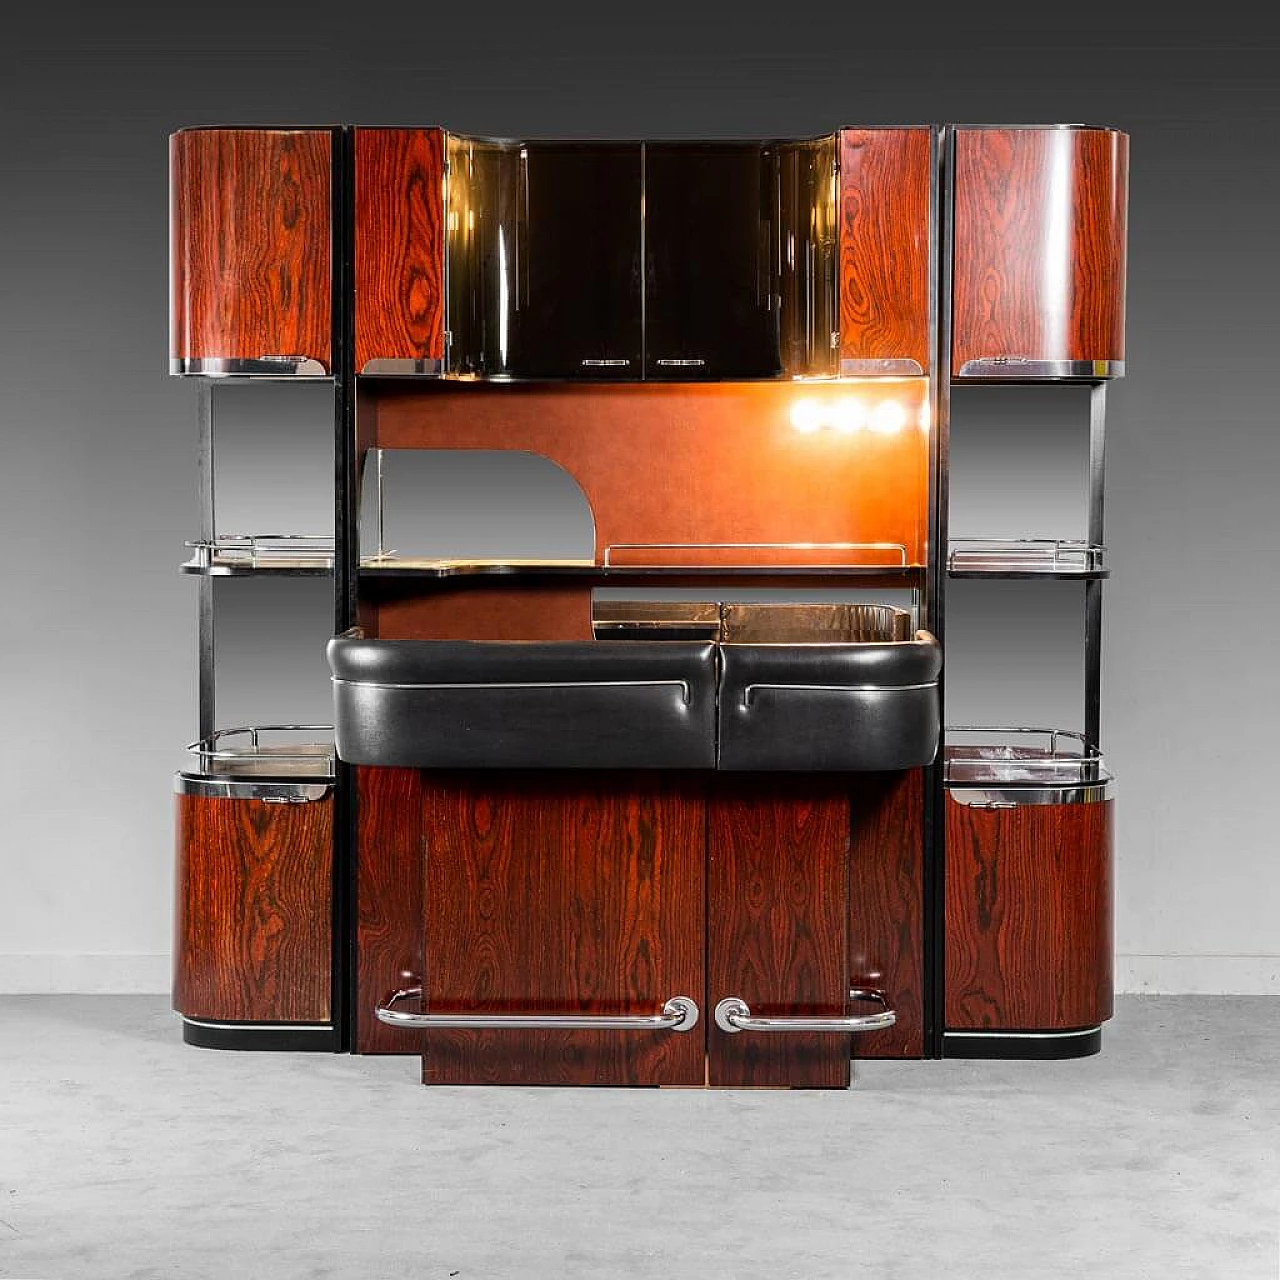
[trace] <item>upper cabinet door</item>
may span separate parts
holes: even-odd
[[[332,134],[323,130],[198,129],[181,131],[171,137],[171,369],[172,373],[324,376],[331,372],[332,241],[331,178]]]
[[[645,377],[681,380],[777,377],[782,371],[774,293],[770,228],[765,217],[771,201],[763,148],[758,144],[671,144],[648,144],[645,149],[646,319]]]
[[[441,129],[361,129],[355,133],[355,369],[359,373],[440,374],[444,355],[444,138]]]
[[[643,212],[640,145],[557,142],[493,143],[450,137],[448,214],[450,373],[532,379],[593,378],[626,379],[642,377],[641,222]]]
[[[1012,129],[961,129],[956,132],[953,348],[953,377],[980,379],[1103,378],[1124,373],[1128,136],[1113,130],[1066,127]]]
[[[747,379],[829,375],[836,372],[836,280],[835,141],[830,137],[791,143],[650,143],[645,146],[645,377],[668,380]]]
[[[931,131],[927,129],[843,129],[840,136],[840,372],[845,375],[919,375],[930,371],[930,307]]]

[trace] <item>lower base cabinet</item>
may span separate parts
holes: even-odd
[[[1086,1036],[1112,1015],[1112,882],[1113,806],[1109,782],[1003,790],[956,787],[946,797],[946,1022],[948,1049],[968,1045],[980,1033],[1006,1039],[1004,1056],[1074,1056],[1069,1041]],[[1062,1052],[1050,1053],[1052,1038],[1062,1037]]]
[[[189,1041],[251,1048],[273,1035],[286,1037],[279,1047],[323,1047],[304,1043],[308,1032],[318,1041],[332,1039],[331,974],[333,802],[332,783],[240,781],[179,775],[175,786],[177,852],[173,1005],[186,1021]]]
[[[921,924],[923,771],[879,775],[729,774],[683,770],[421,770],[374,766],[358,768],[356,1051],[422,1054],[426,1083],[839,1087],[849,1084],[851,1056],[922,1056],[923,1049]],[[681,997],[697,1005],[697,1021],[677,1027],[644,1025]],[[870,1019],[866,1032],[790,1026],[797,1019]],[[424,1015],[430,1019],[507,1018],[519,1024],[500,1028],[413,1023]],[[599,1017],[636,1022],[632,1028],[591,1026]],[[570,1017],[588,1025],[529,1025]]]

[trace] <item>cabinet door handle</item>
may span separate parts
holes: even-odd
[[[582,358],[581,366],[593,368],[604,368],[625,367],[629,366],[630,362],[629,358]]]
[[[716,1025],[723,1031],[730,1034],[745,1032],[774,1033],[825,1033],[842,1034],[866,1032],[885,1029],[896,1024],[896,1013],[887,1007],[887,1000],[882,992],[869,989],[856,989],[850,992],[850,999],[871,1001],[882,1005],[882,1013],[842,1017],[792,1017],[754,1016],[745,1001],[738,997],[727,997],[717,1004],[714,1014]]]
[[[673,367],[677,368],[694,367],[703,367],[707,362],[702,358],[657,358],[655,364],[660,367]]]
[[[659,1013],[651,1015],[515,1014],[418,1013],[396,1009],[396,1004],[413,999],[421,999],[422,987],[400,989],[376,1007],[376,1016],[382,1023],[413,1029],[520,1030],[604,1030],[689,1032],[697,1024],[699,1017],[698,1005],[690,997],[678,996],[667,999]]]

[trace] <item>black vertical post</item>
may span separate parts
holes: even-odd
[[[353,131],[345,126],[333,129],[332,212],[333,260],[332,303],[333,367],[335,396],[334,623],[336,635],[356,624],[358,595],[358,543],[355,483],[355,417],[354,320],[353,315],[354,185]],[[354,775],[350,767],[335,759],[335,788],[332,939],[332,1004],[337,1050],[346,1051],[353,1041],[353,937],[355,838]]]
[[[936,636],[945,653],[945,589],[947,580],[949,419],[951,366],[952,184],[954,137],[950,125],[933,128],[932,157],[930,288],[931,359],[930,380],[931,402],[929,525],[922,624]],[[945,859],[944,728],[933,764],[925,770],[924,930],[924,1054],[930,1057],[943,1056],[945,951]],[[937,695],[945,724],[945,661]]]

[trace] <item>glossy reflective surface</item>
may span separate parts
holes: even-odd
[[[447,230],[449,374],[514,379],[574,378],[696,380],[829,376],[835,372],[836,276],[835,139],[792,142],[659,143],[485,142],[450,136]]]

